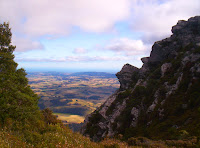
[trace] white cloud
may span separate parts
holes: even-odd
[[[110,31],[115,23],[119,21],[124,20],[128,18],[130,13],[130,0],[67,0],[61,0],[57,1],[53,0],[19,0],[15,1],[11,0],[0,0],[0,21],[9,21],[12,28],[12,32],[21,34],[22,34],[32,40],[36,40],[36,38],[41,38],[41,36],[48,38],[53,38],[68,35],[71,31],[74,26],[78,27],[87,32],[103,32]],[[25,49],[25,46],[21,44],[24,41],[20,41],[15,44],[17,44],[18,51],[24,51],[35,48],[38,46],[36,42],[29,44],[34,46],[33,47]],[[25,39],[17,39],[20,40],[27,40]]]
[[[13,41],[17,46],[17,51],[24,51],[43,48],[37,38],[41,38],[41,36],[45,36],[47,38],[51,38],[68,35],[71,31],[73,27],[77,27],[87,32],[104,32],[112,30],[115,23],[122,21],[130,21],[133,31],[141,32],[144,36],[139,40],[131,41],[127,39],[124,40],[120,39],[112,42],[107,49],[128,55],[133,55],[141,53],[145,50],[146,44],[152,43],[170,35],[171,33],[171,27],[176,24],[179,19],[187,19],[192,16],[200,15],[200,0],[61,0],[57,1],[53,0],[0,0],[0,21],[9,21],[12,28],[12,32],[19,38],[16,34],[23,34],[27,39],[21,37],[20,39],[13,39]],[[119,44],[115,43],[119,40]]]
[[[148,46],[144,45],[145,44],[141,41],[143,40],[134,40],[127,38],[118,38],[120,39],[115,39],[109,42],[108,45],[105,46],[105,49],[113,51],[117,53],[118,54],[125,54],[126,56],[130,56],[144,54],[146,50],[147,52]]]
[[[129,15],[130,9],[130,5],[129,0],[83,0],[61,0],[57,1],[53,0],[23,0],[15,1],[1,0],[0,5],[0,17],[7,20],[11,21],[13,25],[25,33],[29,35],[39,36],[48,34],[51,35],[61,35],[68,34],[72,26],[77,26],[84,30],[94,32],[103,32],[109,29],[118,21],[126,19]]]
[[[88,52],[86,49],[82,48],[75,48],[73,52],[73,53],[78,54],[84,54]]]
[[[171,27],[175,25],[176,25],[177,21],[179,20],[186,19],[186,20],[191,17],[196,15],[200,15],[200,1],[198,0],[145,0],[132,0],[133,4],[132,17],[132,26],[134,31],[138,31],[144,33],[143,40],[144,41],[148,43],[152,43],[165,37],[168,37],[171,33]]]
[[[22,52],[30,50],[35,50],[35,49],[39,50],[44,49],[44,46],[38,41],[32,41],[31,39],[27,38],[21,38],[14,36],[13,35],[12,44],[16,46],[16,47],[15,51],[20,52]]]
[[[16,58],[16,61],[21,62],[95,62],[112,61],[119,61],[130,60],[130,58],[123,56],[117,56],[113,57],[105,56],[68,56],[64,58],[50,58],[52,59],[48,58]]]

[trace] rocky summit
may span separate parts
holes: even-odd
[[[116,74],[121,85],[118,91],[108,98],[103,105],[102,105],[91,114],[87,116],[81,131],[85,135],[89,136],[92,140],[97,141],[101,140],[106,137],[111,137],[120,136],[125,140],[131,137],[137,137],[141,136],[153,139],[178,139],[182,136],[196,136],[200,134],[200,107],[200,16],[195,16],[186,21],[182,20],[172,27],[172,35],[168,38],[155,42],[149,57],[142,58],[143,66],[139,69],[129,64],[124,65],[121,71]]]

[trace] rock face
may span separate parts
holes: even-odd
[[[170,67],[171,69],[172,64],[170,63],[165,63],[161,66],[161,70],[162,78],[166,72],[169,71]]]
[[[128,89],[132,83],[133,79],[132,81],[133,74],[138,72],[139,70],[139,69],[129,64],[125,64],[121,70],[121,71],[116,74],[116,75],[119,80],[120,84],[120,88],[123,90]]]
[[[145,136],[149,138],[159,139],[178,138],[181,130],[185,130],[192,136],[198,135],[197,128],[200,129],[200,120],[199,116],[200,104],[200,16],[190,18],[188,21],[178,21],[177,25],[172,27],[172,33],[171,37],[155,42],[149,57],[142,58],[143,66],[139,69],[128,64],[124,65],[121,71],[116,74],[120,83],[120,88],[117,92],[107,99],[103,105],[86,118],[82,131],[83,135],[88,135],[93,140],[98,141],[105,137],[112,137],[121,134],[124,139],[137,136]]]

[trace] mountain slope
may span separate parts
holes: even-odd
[[[17,69],[18,64],[14,61],[14,57],[13,53],[15,46],[11,45],[11,39],[12,35],[11,30],[8,23],[3,23],[5,24],[0,24],[0,148],[31,148],[35,147],[40,148],[53,148],[57,147],[70,148],[99,148],[117,146],[123,147],[127,147],[127,143],[121,143],[117,141],[111,141],[111,144],[105,141],[104,143],[97,143],[91,142],[89,138],[85,137],[78,133],[74,133],[67,127],[66,127],[53,115],[51,110],[47,109],[40,111],[38,107],[38,101],[39,97],[33,92],[28,84],[28,80],[26,77],[26,73],[24,69]]]
[[[140,69],[137,68],[128,64],[125,65],[120,72],[116,74],[120,83],[120,88],[116,93],[109,97],[103,105],[87,117],[81,132],[96,141],[103,139],[105,137],[112,137],[118,135],[123,135],[123,139],[127,139],[131,137],[143,136],[153,139],[178,139],[185,136],[198,136],[200,133],[200,57],[200,16],[190,18],[187,22],[182,20],[172,27],[172,33],[171,37],[165,39],[154,43],[150,56],[141,59],[144,64]]]

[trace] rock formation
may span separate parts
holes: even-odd
[[[186,130],[191,136],[200,134],[196,129],[200,129],[200,49],[200,16],[190,18],[188,21],[178,21],[177,25],[172,27],[172,33],[171,37],[165,39],[154,43],[149,57],[142,58],[143,66],[139,69],[128,64],[124,65],[121,71],[116,74],[120,83],[120,88],[117,92],[107,99],[105,103],[86,118],[84,125],[81,132],[85,135],[89,135],[92,140],[98,141],[107,136],[110,137],[116,136],[120,134],[123,135],[123,139],[127,139],[136,136],[143,136],[155,139],[177,139],[181,130]]]
[[[139,69],[129,64],[125,64],[121,70],[121,71],[116,74],[116,75],[119,80],[120,84],[120,88],[123,90],[128,89],[132,83],[132,79],[133,75],[136,71],[136,74],[139,70]]]

